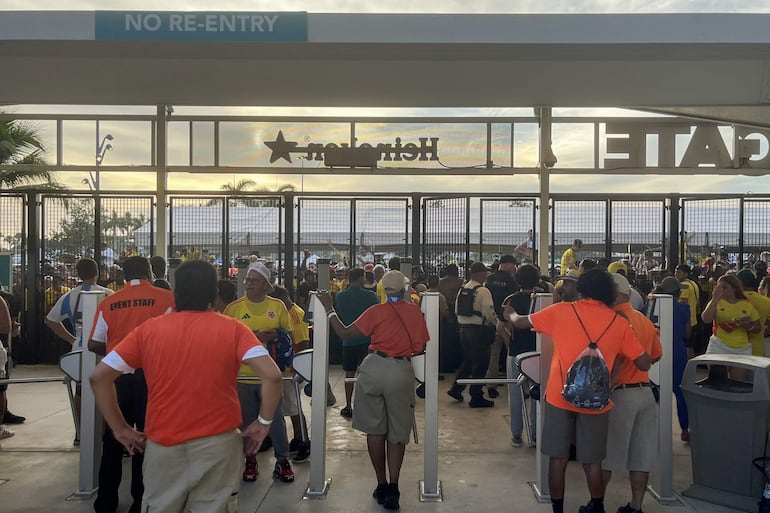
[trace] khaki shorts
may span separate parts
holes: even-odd
[[[658,448],[658,408],[651,390],[648,386],[639,388],[617,389],[612,392],[613,409],[609,412],[609,422],[606,457],[602,462],[603,470],[650,472],[654,469],[657,460]]]
[[[144,484],[143,511],[147,513],[164,513],[190,511],[206,513],[221,513],[226,511],[233,498],[233,493],[238,491],[243,458],[243,443],[239,430],[232,430],[222,434],[200,438],[172,446],[163,446],[148,440],[143,465]]]
[[[407,445],[413,424],[414,414],[414,397],[415,381],[413,368],[409,360],[383,357],[371,352],[359,366],[358,379],[354,392],[353,416],[352,423],[353,428],[372,435],[385,435],[389,442]]]
[[[299,414],[299,408],[296,395],[294,381],[287,380],[283,380],[282,385],[282,399],[281,403],[284,416],[293,416]]]
[[[556,458],[569,458],[571,444],[576,444],[576,460],[581,463],[599,463],[605,458],[606,452],[608,423],[609,413],[594,414],[580,413],[555,407],[546,401],[543,401],[543,433],[541,443],[541,451],[544,455]]]

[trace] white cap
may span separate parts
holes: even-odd
[[[272,284],[270,279],[271,275],[270,271],[263,263],[259,262],[253,262],[248,266],[247,272],[254,271],[261,275],[265,280],[272,288]]]
[[[612,273],[611,275],[615,284],[617,292],[626,296],[630,296],[631,292],[631,288],[629,282],[625,277],[620,274],[616,273]]]

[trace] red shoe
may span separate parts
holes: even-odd
[[[248,482],[255,482],[259,473],[258,468],[258,463],[255,457],[246,457],[245,468],[242,475],[243,481]]]
[[[288,459],[283,459],[277,460],[273,473],[273,478],[278,479],[282,482],[288,483],[289,482],[294,482],[295,476]]]

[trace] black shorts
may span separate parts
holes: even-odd
[[[347,346],[342,346],[342,360],[343,370],[347,372],[353,372],[357,371],[359,366],[368,353],[368,344],[357,344],[359,345]]]

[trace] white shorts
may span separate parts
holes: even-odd
[[[706,354],[724,354],[747,355],[752,355],[752,346],[749,342],[745,347],[739,348],[734,348],[727,345],[713,334],[709,340],[706,352]]]

